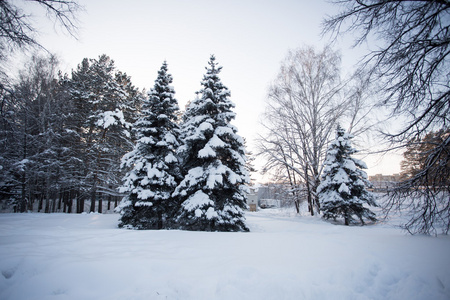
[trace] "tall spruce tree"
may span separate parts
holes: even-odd
[[[141,117],[135,122],[134,129],[136,133],[137,141],[133,150],[124,156],[122,165],[131,168],[124,178],[124,184],[120,191],[127,194],[119,207],[122,211],[119,227],[129,227],[137,229],[155,229],[170,228],[174,213],[177,208],[175,200],[171,197],[181,177],[178,161],[175,152],[179,145],[179,129],[177,123],[178,104],[174,96],[175,92],[171,85],[172,77],[168,72],[167,64],[165,61],[159,71],[153,89],[148,93],[148,98],[143,104]]]
[[[235,113],[231,111],[234,105],[229,98],[231,93],[222,83],[218,75],[223,67],[219,67],[212,55],[201,83],[202,87],[196,99],[190,103],[184,116],[184,122],[181,129],[183,146],[178,149],[184,171],[185,177],[175,191],[174,196],[179,197],[181,204],[176,221],[180,229],[204,231],[248,231],[243,213],[246,196],[244,192],[246,188],[245,184],[249,182],[249,177],[246,168],[244,141],[237,133],[237,129],[229,123],[235,117]]]
[[[320,201],[324,219],[344,217],[345,225],[348,225],[354,221],[353,216],[356,215],[360,220],[363,225],[364,223],[363,217],[371,221],[376,221],[375,214],[363,205],[377,206],[373,194],[366,190],[366,186],[370,186],[370,182],[367,179],[367,174],[362,170],[367,168],[366,164],[362,161],[350,156],[358,151],[351,146],[351,140],[353,136],[346,132],[342,127],[338,126],[336,132],[336,138],[331,143],[328,149],[320,184],[317,189],[317,193]]]

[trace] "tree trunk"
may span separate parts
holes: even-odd
[[[71,189],[68,193],[68,198],[67,201],[68,199],[67,207],[68,205],[67,212],[68,214],[72,213],[73,199],[73,192]]]
[[[45,200],[45,207],[44,212],[46,213],[50,213],[50,206],[48,196],[48,194]]]
[[[308,168],[308,164],[305,169],[305,176],[306,180],[305,181],[307,192],[308,209],[311,214],[311,216],[314,216],[314,206],[312,197],[311,193],[311,189],[309,179]]]
[[[102,213],[103,201],[103,199],[101,195],[99,196],[98,207],[98,213]]]
[[[319,176],[318,172],[316,172],[314,182],[314,191],[312,192],[313,194],[314,203],[316,207],[317,211],[317,213],[320,213],[320,203],[318,194],[316,193],[317,189],[320,184]]]
[[[77,213],[82,213],[84,212],[85,198],[84,199],[85,195],[81,193],[79,192],[81,191],[77,191],[76,193],[77,205]]]
[[[294,202],[295,207],[296,209],[296,213],[299,214],[300,212],[299,207],[299,203],[300,205],[298,195],[295,195]]]
[[[163,227],[163,222],[162,213],[160,210],[158,213],[158,229],[162,229]]]
[[[94,184],[91,190],[91,201],[90,212],[95,212],[96,200],[96,184],[94,181]]]
[[[33,211],[34,197],[35,196],[29,195],[28,204],[28,208],[26,208],[30,211]]]
[[[40,212],[42,210],[43,206],[43,195],[41,194],[39,198],[38,205],[38,212]]]
[[[60,212],[62,207],[62,204],[64,196],[64,192],[62,192],[61,189],[58,193],[59,195],[58,202],[57,211]]]
[[[24,171],[21,177],[22,182],[21,189],[21,197],[19,205],[19,212],[25,212],[27,207],[26,202],[26,172]],[[28,123],[27,114],[25,114],[25,122],[24,130],[23,135],[24,133],[23,140],[23,160],[24,162],[27,157],[27,133],[26,128],[28,127]]]
[[[76,199],[76,213],[81,213],[81,200],[78,196]]]
[[[68,200],[67,196],[68,192],[64,192],[62,197],[63,199],[63,212],[65,213],[67,212]]]
[[[21,196],[21,197],[19,205],[19,212],[25,212],[27,207],[26,202],[26,184],[25,179],[26,181],[25,175],[23,175],[22,178]]]
[[[347,213],[346,213],[344,217],[345,221],[345,225],[348,226],[349,224],[349,217]]]

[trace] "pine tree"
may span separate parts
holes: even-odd
[[[83,163],[83,170],[80,179],[80,193],[81,205],[77,211],[81,212],[84,208],[83,199],[91,198],[90,212],[94,212],[97,198],[99,202],[98,212],[102,210],[101,204],[105,197],[109,197],[119,185],[120,177],[119,166],[118,162],[123,155],[132,149],[131,138],[127,129],[130,120],[125,118],[133,111],[133,106],[139,102],[139,94],[130,83],[130,79],[124,74],[115,71],[114,61],[106,55],[102,55],[97,59],[84,59],[76,71],[72,72],[72,78],[68,83],[70,93],[75,109],[73,119],[73,125],[81,141],[74,147],[78,147],[79,158]]]
[[[345,225],[349,225],[353,221],[353,215],[357,216],[364,225],[363,217],[371,221],[376,221],[375,214],[363,205],[377,206],[373,195],[366,190],[366,186],[370,186],[370,182],[367,179],[367,174],[361,169],[367,169],[366,165],[363,161],[350,157],[358,151],[351,146],[351,139],[354,137],[348,133],[342,128],[339,125],[336,132],[336,139],[330,145],[328,149],[320,184],[317,189],[317,193],[322,207],[323,217],[326,219],[344,217]]]
[[[229,123],[235,117],[235,113],[231,111],[234,105],[229,98],[231,93],[222,83],[218,75],[222,69],[215,61],[215,57],[211,56],[207,70],[201,83],[202,87],[196,99],[190,103],[185,114],[181,132],[183,145],[179,150],[185,177],[175,191],[174,196],[180,197],[181,206],[176,221],[180,229],[204,231],[248,231],[243,213],[245,206],[245,191],[249,178],[246,168],[245,150],[243,140],[237,133],[237,129]]]
[[[127,193],[119,207],[123,210],[119,226],[140,229],[156,229],[169,228],[177,205],[171,195],[174,191],[181,177],[178,160],[174,153],[179,144],[179,130],[177,122],[178,103],[174,96],[175,92],[171,85],[172,77],[168,72],[167,64],[165,61],[158,73],[154,88],[148,93],[148,100],[143,102],[142,115],[136,122],[134,130],[136,131],[137,141],[133,150],[124,156],[122,164],[132,169],[126,174],[121,192]]]

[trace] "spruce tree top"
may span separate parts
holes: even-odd
[[[228,149],[227,154],[231,151],[240,164],[245,164],[244,141],[237,133],[237,128],[229,123],[235,118],[235,113],[231,110],[236,106],[230,99],[230,92],[220,79],[219,74],[222,69],[217,63],[214,55],[212,55],[208,63],[209,67],[206,67],[206,72],[201,83],[202,88],[197,93],[197,98],[190,103],[184,116],[184,120],[182,136],[185,144],[180,150],[180,154],[185,163],[185,167],[189,168],[194,165],[199,165],[195,162],[199,159],[207,159],[208,157],[222,159],[221,151],[212,151],[212,149]],[[223,146],[223,142],[233,144],[227,148]],[[187,148],[193,148],[198,150],[187,151]],[[204,146],[204,142],[209,142],[205,145]]]
[[[168,68],[167,63],[165,60],[163,64],[158,72],[158,76],[156,80],[153,88],[148,92],[149,98],[149,106],[144,109],[150,109],[154,114],[158,115],[158,119],[162,122],[165,120],[175,120],[178,118],[175,114],[179,109],[177,101],[174,96],[175,92],[173,87],[170,85],[173,81],[172,75],[168,73]]]
[[[185,119],[190,117],[188,115],[203,115],[216,116],[215,121],[220,122],[220,125],[227,125],[231,120],[235,118],[235,113],[231,111],[235,106],[233,102],[229,98],[231,94],[225,85],[221,81],[218,75],[222,69],[222,67],[217,65],[215,55],[212,55],[208,63],[209,67],[205,67],[206,72],[201,83],[202,89],[196,93],[202,96],[194,100],[189,107]]]

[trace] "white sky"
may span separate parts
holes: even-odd
[[[78,41],[72,38],[42,18],[36,18],[40,32],[39,41],[50,51],[57,54],[61,60],[63,71],[69,73],[85,58],[97,58],[102,54],[107,54],[115,61],[117,69],[130,75],[135,86],[148,89],[152,87],[158,71],[163,61],[167,60],[169,71],[174,77],[173,85],[181,108],[194,97],[198,90],[210,55],[215,53],[218,63],[223,66],[221,81],[230,89],[232,101],[236,104],[237,117],[234,123],[238,128],[239,134],[247,139],[250,150],[259,128],[259,118],[264,109],[266,92],[269,84],[277,75],[281,62],[289,50],[306,44],[321,47],[329,41],[321,36],[321,22],[325,16],[335,14],[339,8],[323,0],[189,0],[77,0],[85,8],[85,12],[79,13],[80,28]],[[366,159],[369,175],[379,173],[390,174],[399,172],[399,157],[388,157],[381,161],[371,158]],[[350,49],[348,40],[335,45],[343,54],[343,74],[350,72],[353,65],[362,54],[362,50]],[[35,4],[27,4],[32,11],[37,12]]]

